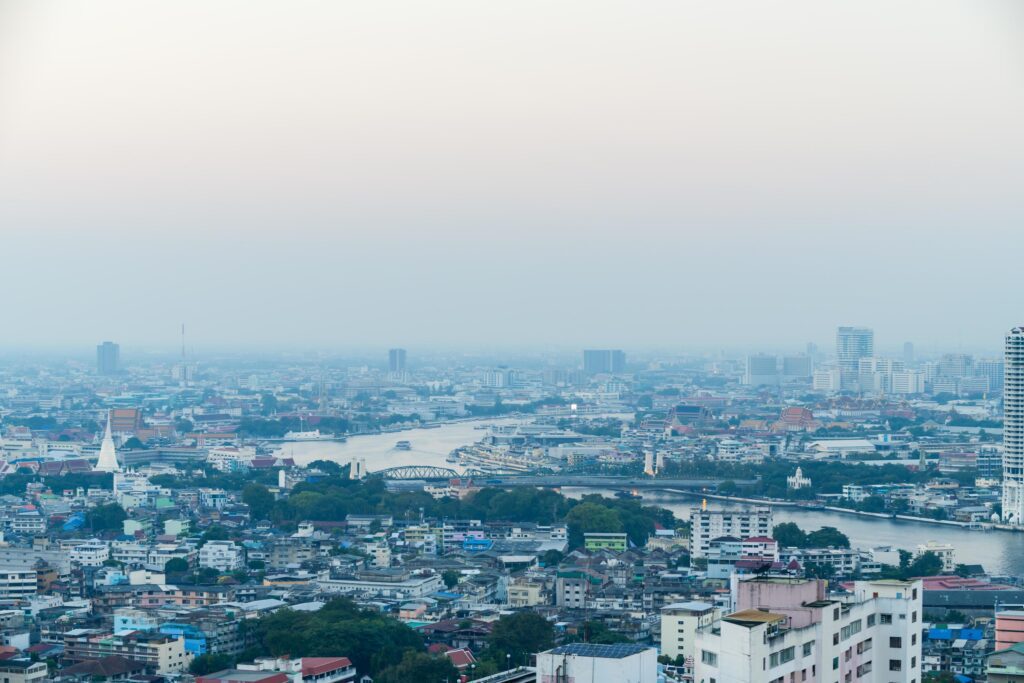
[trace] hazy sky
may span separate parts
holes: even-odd
[[[179,323],[188,322],[192,344],[301,345],[429,344],[666,346],[829,343],[837,323],[873,326],[879,342],[997,346],[1005,329],[1024,322],[1024,11],[1020,0],[537,1],[149,0],[0,1],[0,346],[87,344],[110,338],[126,344],[174,346]]]

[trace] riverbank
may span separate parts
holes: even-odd
[[[831,512],[855,516],[887,520],[893,519],[980,531],[1008,531],[1016,533],[1023,532],[1024,528],[1009,525],[992,523],[982,523],[980,527],[975,524],[951,520],[940,520],[912,515],[880,513],[861,511],[835,506],[807,506],[794,501],[764,499],[686,491],[677,489],[661,489],[674,494],[698,497],[728,502],[754,505],[778,507],[787,507],[812,511]]]

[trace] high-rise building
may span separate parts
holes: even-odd
[[[915,353],[914,344],[908,341],[903,344],[903,360],[906,365],[911,365],[914,361]]]
[[[925,392],[925,377],[923,372],[915,370],[892,371],[890,380],[891,384],[890,391],[894,394],[917,394]]]
[[[996,391],[1002,389],[1004,378],[1004,361],[997,359],[982,359],[975,362],[974,367],[975,376],[987,377],[989,390]]]
[[[762,386],[767,385],[774,386],[779,384],[778,358],[773,355],[757,354],[755,355],[749,355],[746,360],[746,370],[744,378],[744,383],[750,386]]]
[[[120,355],[119,345],[109,341],[105,341],[97,347],[97,370],[100,375],[114,375],[119,371]]]
[[[691,511],[691,556],[695,558],[706,557],[711,545],[712,540],[724,536],[734,536],[742,540],[751,537],[766,537],[772,534],[772,512],[770,507],[738,510],[712,510],[694,507]]]
[[[892,391],[892,375],[896,372],[901,372],[905,370],[903,361],[873,357],[858,359],[858,382],[859,390],[864,393],[884,394]]]
[[[694,681],[724,683],[819,681],[918,683],[922,680],[922,655],[923,589],[921,581],[856,581],[851,593],[829,594],[824,581],[783,576],[765,576],[741,580],[734,575],[732,597],[736,611],[724,615],[711,626],[697,627],[693,639]]]
[[[406,370],[406,350],[402,348],[394,348],[389,350],[388,359],[389,357],[389,371],[392,373],[404,373]]]
[[[624,371],[626,363],[625,353],[621,350],[595,349],[583,350],[583,358],[584,372],[593,374],[604,373],[618,374]]]
[[[808,354],[796,354],[782,357],[782,374],[784,379],[809,379],[812,377],[813,365],[813,358]]]
[[[813,371],[812,387],[814,391],[819,392],[833,393],[840,391],[840,382],[841,380],[839,368],[824,368]]]
[[[1024,524],[1024,327],[1017,327],[1012,329],[1005,339],[1004,371],[1003,478],[1002,515],[1005,522],[1018,525]]]
[[[940,360],[938,366],[938,375],[943,377],[958,378],[969,376],[973,371],[973,359],[970,355],[964,354],[944,354]]]
[[[859,359],[874,356],[874,334],[872,329],[864,327],[856,327],[842,326],[837,328],[836,347],[837,364],[840,371],[840,384],[842,390],[858,390],[858,383]]]

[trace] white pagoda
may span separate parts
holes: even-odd
[[[112,436],[110,416],[108,412],[108,418],[105,433],[101,444],[100,453],[94,470],[101,472],[119,472],[120,468]]]

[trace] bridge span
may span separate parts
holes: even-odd
[[[622,489],[664,489],[669,488],[692,489],[715,488],[725,480],[712,478],[698,479],[588,475],[572,474],[560,475],[504,474],[490,474],[477,471],[459,473],[449,468],[437,467],[405,466],[381,470],[369,474],[393,481],[417,481],[434,482],[457,478],[471,477],[481,486],[504,487],[514,487],[523,486],[553,488],[572,487]],[[732,480],[739,487],[755,485],[759,480]]]

